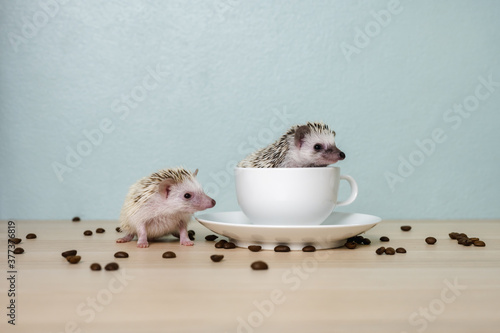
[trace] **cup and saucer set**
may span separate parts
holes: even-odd
[[[235,168],[235,177],[237,198],[241,211],[206,213],[194,216],[200,223],[215,233],[227,237],[239,247],[247,247],[251,245],[259,245],[264,249],[272,250],[276,245],[286,245],[292,250],[300,250],[305,246],[311,245],[318,249],[329,249],[343,246],[347,238],[358,235],[372,228],[381,221],[380,217],[366,214],[335,212],[335,207],[348,205],[356,199],[358,192],[357,184],[352,177],[340,174],[340,167],[329,166],[313,168]],[[350,185],[351,193],[345,201],[337,201],[340,180],[346,180]]]

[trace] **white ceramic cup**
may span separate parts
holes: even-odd
[[[278,225],[319,225],[332,213],[336,206],[342,206],[350,204],[356,199],[358,192],[357,184],[352,177],[345,175],[340,175],[340,167],[327,166],[327,167],[295,168],[235,168],[235,175],[237,199],[244,214],[255,224]],[[337,199],[340,179],[347,180],[351,188],[351,195],[344,201],[338,202]]]

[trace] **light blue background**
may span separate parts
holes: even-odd
[[[180,166],[200,169],[199,180],[217,201],[216,211],[237,210],[231,167],[253,149],[274,141],[291,125],[323,119],[337,132],[338,145],[348,157],[337,165],[357,180],[361,191],[356,202],[342,211],[370,213],[385,218],[500,218],[500,159],[498,151],[500,140],[500,2],[494,0],[470,1],[365,1],[88,1],[22,1],[2,1],[0,7],[0,120],[1,188],[0,219],[68,219],[76,215],[86,219],[117,219],[127,188],[137,179],[165,167]],[[428,140],[434,131],[441,131],[441,142],[425,154],[419,151],[416,140]],[[468,102],[471,112],[459,117],[450,108]],[[391,187],[386,179],[388,172],[402,177]],[[400,167],[401,158],[419,164],[411,169]],[[53,165],[65,165],[70,169],[57,176]],[[79,151],[81,157],[66,161],[69,150]],[[481,79],[497,82],[488,88],[481,84]],[[86,137],[85,132],[94,134],[94,145]],[[357,47],[355,52],[347,55],[344,49]]]

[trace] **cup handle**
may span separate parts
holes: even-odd
[[[345,175],[340,175],[340,180],[344,179],[344,180],[348,181],[351,189],[351,193],[349,197],[345,200],[343,201],[337,202],[337,206],[343,206],[351,204],[356,198],[358,194],[358,187],[356,181],[351,176]]]

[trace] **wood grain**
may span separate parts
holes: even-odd
[[[277,253],[270,251],[252,252],[246,249],[216,249],[213,242],[205,241],[204,236],[212,233],[195,221],[189,227],[197,232],[194,247],[180,246],[178,240],[169,236],[151,244],[148,249],[138,249],[135,242],[120,244],[114,242],[121,234],[115,231],[117,221],[89,221],[73,222],[69,221],[16,221],[16,236],[23,239],[24,254],[16,255],[16,326],[7,324],[9,282],[3,277],[1,285],[2,304],[0,332],[273,332],[498,332],[500,325],[500,220],[434,221],[384,221],[366,233],[372,244],[351,250],[344,248],[306,253],[301,252]],[[452,230],[481,238],[487,247],[463,247],[447,236]],[[2,258],[1,267],[7,278],[7,221],[1,221],[0,228]],[[405,247],[408,253],[391,256],[374,254],[379,246]],[[103,266],[110,262],[118,262],[121,268],[117,272],[92,271],[88,268],[95,261]],[[75,248],[83,260],[72,266],[61,256],[61,252]],[[268,271],[251,271],[250,263],[261,259],[269,264]],[[127,251],[131,257],[118,260],[112,256],[116,251]],[[217,264],[210,260],[211,254],[224,254],[224,259]],[[161,258],[164,251],[174,251],[178,256],[174,259]],[[429,235],[438,239],[436,245],[427,245],[424,240]],[[400,231],[400,225],[412,225],[412,231]],[[37,233],[37,239],[24,239],[27,233]],[[389,236],[389,243],[380,243],[379,236]],[[83,236],[83,230],[94,230],[93,236]],[[94,232],[99,226],[107,230],[102,235]]]

